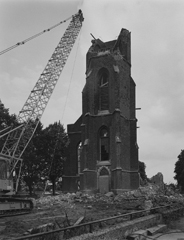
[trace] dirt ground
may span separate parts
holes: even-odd
[[[61,228],[74,225],[79,218],[84,217],[84,221],[86,222],[109,217],[115,216],[133,211],[139,210],[150,209],[150,208],[173,203],[184,204],[184,199],[183,195],[174,192],[170,189],[162,189],[155,185],[148,185],[144,187],[141,187],[137,190],[126,192],[121,195],[115,195],[111,192],[101,195],[103,194],[90,195],[79,192],[75,193],[60,194],[55,196],[48,195],[42,196],[36,199],[36,205],[30,214],[4,218],[0,218],[0,240],[5,240],[21,236],[25,233],[33,233],[38,226],[46,224],[51,224],[57,228]],[[177,223],[184,226],[184,218],[181,223]]]
[[[42,197],[36,201],[36,206],[30,214],[23,215],[3,218],[0,219],[0,230],[3,229],[0,232],[0,240],[2,239],[4,240],[9,238],[22,236],[22,235],[30,230],[42,225],[50,223],[59,227],[66,227],[72,225],[81,217],[85,217],[85,221],[91,221],[121,214],[128,212],[130,210],[125,210],[120,206],[116,206],[111,203],[106,201],[101,197],[98,199],[90,199],[90,196],[83,196],[79,198],[75,195],[69,194],[62,194],[55,196],[46,196]],[[109,197],[105,197],[108,199],[109,201]]]

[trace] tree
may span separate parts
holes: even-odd
[[[14,115],[10,115],[9,113],[9,109],[5,108],[4,104],[3,104],[0,99],[0,131],[4,130],[5,129],[10,126],[15,125],[15,126],[17,125],[16,116]],[[4,144],[6,137],[2,137],[4,138],[0,138],[0,150],[1,150]],[[4,135],[4,132],[3,133]]]
[[[54,124],[50,124],[47,128],[43,129],[41,122],[38,126],[33,137],[23,155],[22,178],[25,182],[29,189],[31,195],[33,190],[34,185],[41,181],[45,181],[49,179],[52,183],[53,189],[53,196],[55,193],[55,185],[57,180],[62,176],[63,172],[63,165],[65,158],[65,150],[68,144],[68,137],[62,124],[55,122]]]
[[[181,150],[181,153],[179,154],[177,162],[175,164],[175,168],[174,172],[175,174],[174,179],[177,180],[178,187],[180,187],[181,191],[184,192],[184,150]]]
[[[64,129],[63,125],[59,122],[55,122],[54,124],[50,124],[44,131],[43,138],[44,136],[43,141],[44,142],[42,152],[44,156],[45,162],[45,170],[44,172],[46,178],[47,176],[52,183],[53,189],[53,195],[55,195],[55,188],[56,182],[63,174],[63,167],[65,159],[65,154],[69,141],[68,136]]]
[[[5,135],[3,138],[2,136],[7,133],[10,129],[17,125],[16,116],[14,115],[10,115],[9,113],[9,109],[5,108],[4,104],[3,104],[0,99],[0,153],[3,148],[5,142],[8,135]],[[7,172],[7,167],[5,162],[4,161],[0,161],[0,176],[4,178],[6,178]]]
[[[40,153],[40,147],[43,131],[43,125],[40,123],[39,123],[31,141],[30,142],[25,151],[23,154],[23,160],[21,174],[21,178],[26,184],[28,186],[30,195],[32,195],[34,186],[35,185],[39,182],[43,171],[44,170],[43,157]]]
[[[3,104],[0,99],[0,130],[4,129],[9,126],[11,126],[11,124],[16,122],[16,116],[14,115],[10,115],[9,113],[9,109],[5,108],[4,104]]]
[[[145,171],[146,167],[145,163],[140,161],[139,162],[139,170],[140,176],[143,181],[147,180],[147,176]]]

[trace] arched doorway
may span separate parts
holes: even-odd
[[[99,175],[98,184],[99,192],[101,193],[105,193],[109,192],[110,188],[110,176],[109,171],[106,167],[102,167],[99,171]]]

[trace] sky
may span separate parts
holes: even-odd
[[[91,34],[105,42],[118,38],[121,28],[127,28],[131,33],[131,51],[132,65],[131,74],[136,84],[136,107],[142,109],[137,112],[138,125],[137,138],[139,149],[139,160],[145,163],[147,176],[151,177],[159,172],[163,174],[165,183],[176,183],[174,179],[174,169],[177,158],[184,146],[184,60],[183,56],[184,50],[184,1],[179,0],[55,0],[0,0],[0,51],[26,39],[64,20],[82,9],[85,19],[80,34],[72,50],[59,80],[43,115],[41,121],[45,127],[57,121],[61,121],[66,129],[67,124],[74,123],[82,113],[82,97],[81,93],[85,83],[85,68],[86,54],[91,44]],[[44,34],[37,38],[0,56],[0,98],[5,107],[9,109],[10,114],[18,114],[27,99],[30,92],[34,86],[70,22],[66,22],[53,30]]]

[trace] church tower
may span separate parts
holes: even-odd
[[[136,116],[135,95],[135,83],[131,76],[131,50],[130,33],[127,29],[122,29],[117,40],[103,43],[100,39],[94,39],[86,57],[86,82],[82,94],[82,114],[75,124],[68,125],[68,132],[70,139],[70,143],[67,161],[65,168],[65,175],[63,178],[63,191],[75,191],[79,186],[81,191],[90,192],[99,192],[104,193],[109,191],[113,191],[119,193],[126,190],[135,189],[139,187],[138,159],[137,130],[136,124],[137,122]]]

